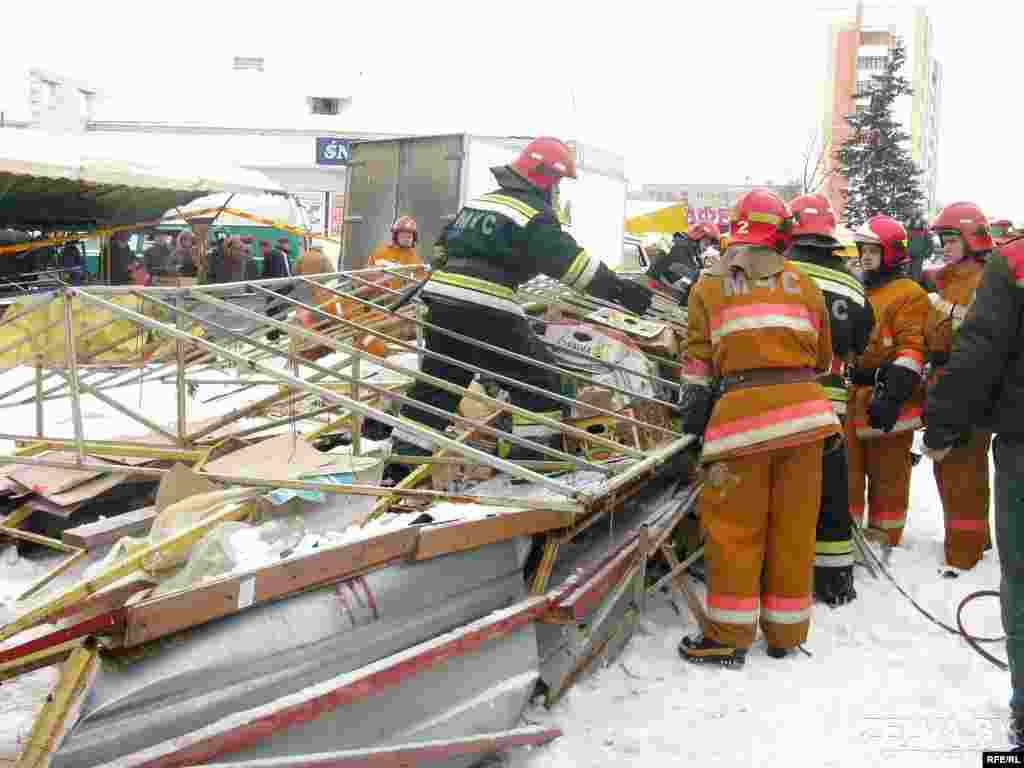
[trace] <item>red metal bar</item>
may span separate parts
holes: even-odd
[[[123,629],[125,620],[124,609],[117,609],[83,621],[68,627],[51,632],[16,646],[0,651],[0,664],[8,662],[51,647],[57,646],[74,639],[85,636],[96,634],[109,634]]]
[[[323,714],[376,693],[382,688],[395,685],[450,658],[474,651],[483,644],[528,624],[541,615],[550,602],[546,595],[528,599],[453,631],[361,668],[316,685],[299,694],[294,694],[243,713],[237,713],[200,729],[108,763],[106,768],[183,768],[202,764],[219,756],[232,753],[270,737],[275,733],[316,719]]]
[[[624,574],[632,564],[638,553],[637,538],[631,538],[603,567],[569,596],[558,604],[558,609],[569,611],[574,619],[581,619],[597,607],[610,590],[620,582]]]
[[[433,762],[461,755],[490,753],[513,747],[544,744],[563,735],[561,729],[536,726],[451,740],[435,741],[299,756],[263,759],[236,763],[205,764],[202,768],[406,768],[424,762]]]

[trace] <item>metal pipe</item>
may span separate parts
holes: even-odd
[[[367,388],[378,394],[457,423],[466,424],[478,430],[532,450],[573,462],[579,468],[612,474],[608,469],[517,435],[475,422],[431,405],[420,402],[375,385],[364,383]],[[642,458],[644,454],[587,432],[546,419],[526,410],[521,409],[424,374],[412,372],[372,356],[374,360],[401,373],[423,378],[458,393],[493,403],[503,409],[521,413],[542,423],[546,421],[571,433],[578,433],[579,437],[600,444],[607,444],[612,449]],[[201,323],[217,329],[230,336],[258,348],[269,348],[264,344],[205,319],[186,312],[184,313]],[[313,332],[293,327],[293,331],[320,338],[340,347],[344,346]],[[200,300],[215,306],[232,306],[212,297],[205,297]],[[354,381],[353,377],[338,373],[338,378],[352,385]],[[309,367],[322,371],[328,370],[307,362]],[[408,429],[413,422],[405,421],[402,428]],[[235,306],[235,310],[244,314],[249,311]],[[150,299],[154,304],[163,305],[159,299]],[[433,430],[427,430],[426,436],[438,434]],[[281,351],[275,350],[276,355],[284,355]],[[272,324],[281,322],[267,319]],[[340,351],[351,351],[344,348]]]
[[[414,372],[387,360],[367,353],[366,356],[376,364],[401,374],[438,387],[461,397],[468,396],[502,410],[528,418],[538,423],[588,441],[639,459],[645,458],[644,453],[532,412],[459,386],[445,380],[418,371]],[[546,448],[542,445],[490,427],[484,427],[442,409],[392,393],[390,397],[414,408],[438,415],[457,423],[465,422],[478,429],[532,449],[578,462],[577,466],[595,469],[594,465],[563,453]],[[320,334],[300,328],[291,328],[293,332],[306,336],[337,351],[352,353],[353,349]],[[231,305],[211,297],[203,297],[201,301],[223,308]],[[251,311],[235,306],[236,311],[244,315]],[[352,382],[353,378],[339,373],[338,378]],[[277,323],[288,329],[287,324],[267,319],[271,324]],[[381,389],[370,384],[363,384],[373,391]],[[314,309],[297,301],[300,307]],[[249,339],[243,339],[249,343],[259,345]]]
[[[679,384],[654,375],[641,373],[621,365],[602,360],[601,364],[610,368],[623,371],[631,375],[667,386],[676,390],[681,389]],[[538,340],[545,346],[552,348],[565,350],[590,360],[595,360],[592,356],[567,346],[553,343],[540,338]],[[671,362],[663,358],[656,358],[652,355],[645,353],[645,356],[678,366],[678,361]],[[386,291],[400,295],[400,293],[384,286],[379,286]],[[548,325],[552,324],[543,320],[534,318],[530,320]],[[368,282],[361,279],[360,282]]]
[[[276,386],[279,382],[268,380],[230,379],[202,379],[186,378],[186,382],[190,384],[205,385],[237,385],[242,384],[254,386]],[[162,384],[170,383],[166,376],[158,380]]]
[[[77,354],[77,347],[73,329],[72,299],[74,292],[66,289],[63,294],[64,300],[64,315],[65,349],[66,363],[70,372],[69,380],[72,397],[72,409],[78,464],[83,464],[85,459],[84,444],[84,428],[81,407]]]
[[[201,476],[222,484],[274,489],[283,488],[378,497],[396,496],[435,501],[453,500],[459,502],[530,510],[540,507],[550,510],[574,513],[581,513],[585,511],[581,504],[554,500],[549,497],[538,498],[506,497],[456,494],[440,491],[418,490],[355,484],[319,483],[282,479],[266,479],[200,472]],[[172,470],[149,467],[109,466],[103,465],[103,473],[118,475],[135,475],[161,478]],[[14,456],[4,456],[3,463],[41,466],[62,469],[81,469],[79,464]],[[589,499],[587,494],[572,489],[576,495]]]
[[[658,448],[646,459],[631,466],[623,472],[610,480],[607,486],[609,493],[627,484],[646,471],[663,463],[675,454],[686,448],[697,439],[694,435],[686,434],[674,441]]]
[[[583,374],[522,355],[452,331],[425,321],[409,318],[407,322],[412,322],[443,335],[501,355],[507,358],[579,380],[587,381],[591,385],[611,390],[627,396],[632,399],[643,400],[672,408],[671,403],[642,395],[637,394],[610,384],[598,382]],[[362,304],[368,303],[354,297],[346,297]],[[424,354],[434,356],[438,354],[425,349]],[[469,369],[467,365],[460,362],[458,366]],[[332,291],[328,287],[324,290]],[[352,322],[343,320],[340,322]]]
[[[94,351],[83,357],[83,362],[91,360],[138,336],[138,332],[133,332],[98,350]],[[0,402],[22,390],[32,386],[31,381],[6,392],[0,394]],[[83,338],[107,326],[109,323],[101,323],[89,327],[88,331],[83,331],[79,337]],[[8,404],[0,405],[0,408],[24,405],[33,401],[29,399],[15,404]],[[59,386],[46,391],[43,395],[64,389],[67,384],[63,383]],[[125,374],[123,372],[119,372],[111,377],[107,377],[104,381],[109,381]],[[56,377],[56,373],[52,372],[43,376],[44,380]]]
[[[307,382],[288,374],[279,373],[258,363],[252,363],[243,357],[204,339],[194,338],[183,332],[173,328],[165,327],[159,322],[93,295],[82,294],[86,301],[102,306],[119,315],[133,319],[137,323],[177,338],[186,338],[211,351],[240,363],[249,365],[282,382],[346,405],[352,410],[396,428],[409,428],[407,424],[389,414],[365,406],[327,388]],[[589,498],[589,495],[564,483],[554,481],[544,476],[467,446],[438,433],[429,436],[432,441],[461,454],[471,455],[496,469],[544,486],[570,498]]]
[[[155,432],[175,442],[176,436],[148,418],[101,392],[95,390],[85,382],[79,382],[78,389],[95,397],[117,411]],[[74,391],[75,385],[64,371],[57,371],[60,375],[68,378]]]
[[[318,415],[344,408],[344,406],[337,404],[325,406],[297,415],[291,415],[274,420],[237,432],[232,432],[230,437],[238,439],[270,429],[290,423],[308,420]],[[304,393],[302,397],[308,397]]]
[[[678,437],[678,433],[595,405],[584,404],[577,400],[488,370],[484,368],[417,346],[378,331],[374,334],[392,344],[420,354],[421,364],[424,355],[473,372],[483,374],[498,381],[525,391],[543,395],[555,401],[572,406],[582,405],[586,408],[631,424],[653,430],[672,437]],[[363,330],[369,331],[353,321],[336,317],[337,322]],[[468,342],[479,343],[474,340],[463,336]],[[319,310],[315,310],[322,314],[326,314]]]
[[[185,381],[185,344],[179,339],[176,343],[176,388],[177,410],[177,439],[180,447],[187,447],[186,437],[187,433],[187,387]],[[175,317],[176,326],[180,329],[184,329],[184,318],[182,312],[184,308],[184,296],[180,294],[176,298],[176,303],[179,310]]]
[[[42,398],[42,383],[43,379],[42,374],[42,356],[37,356],[37,362],[35,368],[36,413],[36,430],[37,436],[42,437],[44,433],[44,406]]]
[[[145,293],[172,295],[182,294],[193,295],[199,293],[221,293],[233,290],[243,290],[252,284],[269,287],[280,286],[303,279],[328,281],[334,279],[348,278],[353,275],[379,272],[381,268],[363,268],[356,270],[276,278],[269,278],[252,281],[242,281],[227,283],[215,283],[199,286],[180,287],[174,286],[145,286]],[[139,286],[131,285],[121,285],[117,286],[91,286],[77,289],[94,297],[114,296],[138,291]],[[395,269],[414,271],[423,268],[418,265],[401,266]]]

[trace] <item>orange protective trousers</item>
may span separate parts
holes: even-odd
[[[858,438],[852,420],[848,420],[846,427],[850,514],[855,525],[863,526],[865,492],[868,499],[868,526],[886,532],[890,544],[894,546],[900,543],[904,529],[909,501],[912,464],[913,429],[865,439]]]
[[[699,503],[700,517],[705,530],[705,554],[708,590],[707,604],[708,624],[702,629],[709,638],[733,647],[748,648],[754,640],[758,620],[770,647],[793,648],[806,640],[809,631],[816,533],[821,494],[823,441],[809,443],[711,463]]]
[[[991,432],[974,431],[966,444],[954,447],[943,461],[933,464],[933,472],[943,505],[945,521],[945,550],[946,562],[955,568],[970,569],[980,561],[986,548],[991,542],[989,519],[990,493],[990,471],[988,454],[991,441]]]

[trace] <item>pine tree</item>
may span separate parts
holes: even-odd
[[[845,202],[845,216],[848,226],[855,227],[876,214],[886,214],[904,223],[923,210],[924,196],[920,187],[920,173],[906,146],[911,137],[893,117],[893,105],[898,97],[913,94],[910,82],[899,74],[906,59],[906,49],[902,39],[896,38],[882,74],[875,75],[858,97],[869,97],[865,108],[845,117],[851,131],[850,136],[836,152],[837,171],[849,181]]]

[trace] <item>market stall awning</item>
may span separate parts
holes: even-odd
[[[199,160],[154,161],[111,156],[92,150],[89,136],[60,136],[14,129],[5,129],[0,132],[0,227],[16,227],[22,229],[88,228],[100,224],[126,224],[159,218],[164,212],[215,192],[254,193],[284,193],[280,185],[257,171]],[[159,137],[154,137],[154,156],[159,155]]]
[[[688,232],[686,204],[677,203],[625,219],[625,230],[630,233],[640,235],[651,233],[660,233],[671,234],[675,232]]]

